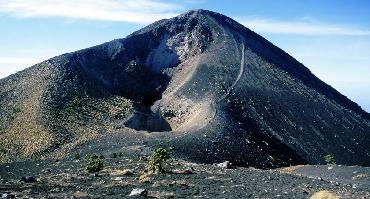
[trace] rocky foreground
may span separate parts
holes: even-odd
[[[271,170],[261,170],[253,168],[233,167],[228,164],[199,164],[178,160],[170,160],[169,173],[148,175],[144,173],[147,162],[145,157],[135,158],[121,157],[117,154],[106,159],[103,170],[95,173],[88,173],[85,168],[86,161],[84,158],[63,160],[44,160],[28,162],[19,162],[0,165],[0,192],[3,198],[137,198],[309,198],[319,191],[319,198],[329,195],[335,198],[370,198],[370,168],[353,166],[352,167],[329,165],[322,165],[318,166],[304,165]]]

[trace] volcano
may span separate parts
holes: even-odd
[[[300,164],[324,164],[324,156],[331,154],[338,164],[370,166],[370,115],[359,106],[319,79],[297,60],[256,33],[224,15],[205,10],[193,10],[170,19],[161,20],[133,33],[125,38],[52,58],[8,77],[0,80],[0,143],[4,149],[0,154],[1,161],[14,161],[35,157],[66,157],[74,151],[96,150],[101,152],[116,150],[129,152],[136,148],[141,148],[171,147],[174,155],[189,160],[206,163],[212,163],[228,160],[237,165],[270,168]]]

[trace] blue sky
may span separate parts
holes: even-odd
[[[50,57],[88,47],[118,38],[122,38],[134,31],[150,23],[162,18],[168,18],[188,10],[200,8],[216,11],[231,17],[260,34],[290,54],[305,65],[317,76],[356,102],[366,110],[370,112],[370,11],[370,1],[360,0],[356,1],[338,0],[239,0],[228,1],[216,0],[173,0],[169,1],[159,0],[58,0],[0,0],[0,78],[25,68]]]

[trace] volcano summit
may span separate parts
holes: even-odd
[[[0,80],[0,142],[7,150],[2,152],[0,156],[3,161],[14,161],[27,158],[52,156],[63,157],[75,151],[87,154],[90,149],[104,153],[110,151],[141,152],[161,146],[171,147],[177,157],[199,162],[210,163],[228,160],[237,165],[269,168],[306,163],[313,164],[324,163],[324,155],[331,154],[339,164],[370,166],[370,114],[362,110],[359,106],[313,75],[307,68],[292,57],[262,37],[228,17],[207,10],[194,10],[170,19],[158,21],[126,37],[86,49],[58,56],[35,65],[25,70]]]

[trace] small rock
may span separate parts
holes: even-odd
[[[134,188],[129,195],[130,196],[142,196],[146,197],[148,193],[147,190],[139,188]]]
[[[313,194],[310,198],[311,199],[321,199],[325,198],[330,199],[339,199],[339,196],[333,193],[326,190],[322,190],[322,191],[317,192]]]
[[[132,175],[135,173],[133,171],[129,169],[126,169],[122,171],[122,175]]]
[[[183,180],[178,180],[171,182],[171,185],[177,185],[187,188],[193,187],[194,185],[189,184],[187,181]]]
[[[148,174],[143,174],[145,175],[141,175],[139,178],[139,182],[144,183],[151,183],[151,179],[150,176],[152,175]]]
[[[42,171],[45,173],[51,173],[53,171],[49,168],[47,168]]]
[[[155,191],[151,191],[153,192],[149,192],[148,197],[153,198],[174,198],[175,194],[172,192],[167,192]]]
[[[147,161],[148,159],[148,158],[144,156],[140,156],[139,159],[139,161]]]
[[[20,181],[22,182],[29,183],[33,183],[37,182],[37,181],[36,177],[32,176],[28,176],[26,177],[22,177]]]
[[[194,168],[192,167],[186,169],[181,173],[186,174],[194,174],[195,172]]]
[[[75,198],[87,198],[89,195],[87,193],[79,191],[78,191],[74,193],[73,196]]]
[[[217,164],[217,166],[223,169],[231,169],[232,168],[232,164],[228,161],[227,161]]]
[[[125,170],[113,170],[111,174],[112,175],[118,176],[123,175],[127,176],[132,175],[134,174],[133,170],[127,169],[123,169]]]
[[[151,178],[147,177],[145,178],[144,178],[140,180],[139,181],[139,182],[144,183],[151,183]]]
[[[1,198],[4,199],[11,199],[15,198],[15,195],[9,193],[6,193],[2,194]]]
[[[116,177],[115,176],[114,181],[122,181],[123,179],[123,177]]]

